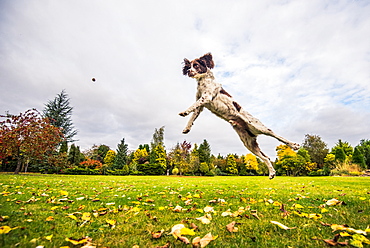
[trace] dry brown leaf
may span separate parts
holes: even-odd
[[[196,224],[192,223],[191,222],[190,227],[194,230],[198,229],[198,226]]]
[[[197,237],[193,239],[192,243],[193,247],[198,247],[202,248],[206,246],[212,241],[218,238],[217,234],[216,236],[212,236],[212,234],[210,233],[207,234],[202,238],[198,237]]]
[[[186,244],[190,244],[190,241],[188,240],[189,239],[183,236],[179,236],[181,237],[176,238]]]
[[[232,233],[233,232],[238,232],[238,228],[236,227],[235,226],[236,222],[234,221],[232,222],[227,225],[226,226],[227,230]]]
[[[152,233],[152,238],[157,239],[161,237],[164,231],[164,229],[161,230],[156,232],[152,232],[151,235]]]
[[[338,246],[336,245],[344,246],[348,246],[349,244],[347,240],[343,242],[338,242],[339,238],[340,238],[340,234],[336,234],[333,239],[324,239],[323,241],[327,244],[331,245],[332,246]]]
[[[171,244],[169,240],[165,245],[161,246],[154,247],[157,248],[170,248],[170,247]]]

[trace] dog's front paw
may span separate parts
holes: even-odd
[[[184,112],[179,113],[179,115],[184,117],[188,115],[188,113],[184,111]]]

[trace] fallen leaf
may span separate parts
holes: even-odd
[[[214,212],[214,208],[210,206],[208,206],[203,209],[205,213],[212,212]]]
[[[200,221],[204,224],[209,224],[211,219],[213,218],[209,218],[206,214],[206,216],[204,216],[197,218],[196,219]]]
[[[114,228],[116,224],[116,220],[113,220],[109,219],[105,221],[112,227],[113,228]]]
[[[68,214],[66,217],[70,218],[74,220],[77,220],[77,217],[76,216],[72,214]]]
[[[6,234],[8,233],[13,229],[8,226],[1,226],[0,229],[0,234]]]
[[[85,238],[77,239],[70,238],[66,238],[65,240],[70,242],[74,245],[83,244],[87,242],[88,242],[88,238],[86,236]]]
[[[174,225],[171,230],[171,231],[170,235],[171,234],[176,238],[180,236],[181,236],[181,229],[186,227],[182,224],[176,224],[178,225]]]
[[[212,241],[216,239],[217,239],[218,235],[214,236],[213,237],[211,233],[207,233],[209,234],[206,234],[203,238],[197,237],[193,239],[192,243],[193,247],[200,247],[202,248],[206,246]]]
[[[85,221],[90,221],[91,217],[91,214],[87,212],[84,212],[82,215],[81,219]]]
[[[181,236],[176,238],[186,244],[190,244],[190,240],[189,242],[188,238]]]
[[[161,246],[154,247],[157,248],[170,248],[171,243],[169,240],[165,245]]]
[[[332,246],[336,246],[338,245],[342,246],[346,246],[348,245],[348,241],[340,242],[338,242],[338,241],[340,237],[340,235],[338,234],[336,234],[333,239],[324,239],[323,241],[327,244],[331,245]]]
[[[152,232],[151,235],[152,233],[152,238],[157,239],[161,237],[164,231],[164,229],[161,230],[156,232]]]
[[[68,196],[68,192],[64,190],[61,190],[60,193],[60,195],[67,196]]]
[[[226,226],[227,230],[232,233],[233,232],[238,232],[238,228],[236,227],[235,226],[236,222],[234,221],[232,222],[227,225]]]
[[[334,198],[330,200],[328,200],[325,204],[328,206],[333,206],[343,204],[343,202],[338,200]]]
[[[53,236],[53,233],[52,235],[46,236],[44,238],[50,241],[51,241],[51,240]]]
[[[53,221],[54,219],[54,217],[52,216],[50,216],[46,218],[45,221]]]
[[[295,229],[297,227],[291,227],[291,228],[286,226],[279,222],[275,221],[270,221],[271,223],[276,225],[280,227],[282,229],[287,230],[291,229]]]

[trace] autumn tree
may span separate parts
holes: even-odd
[[[61,128],[63,134],[67,142],[71,142],[75,141],[73,138],[77,133],[73,125],[71,115],[72,117],[72,113],[73,107],[70,106],[70,100],[65,90],[61,90],[63,91],[57,95],[53,100],[49,100],[45,106],[43,111],[43,115],[49,119],[51,124],[57,127]]]
[[[236,157],[232,154],[229,154],[226,159],[227,166],[226,168],[227,172],[233,175],[237,175],[238,173],[237,164],[235,158]]]
[[[168,169],[172,170],[176,168],[178,174],[182,175],[188,172],[189,172],[190,168],[189,169],[190,154],[191,144],[185,141],[181,142],[183,143],[177,143],[174,148],[173,147],[168,155],[169,164],[170,168]]]
[[[243,156],[244,163],[244,167],[243,170],[245,170],[247,176],[249,174],[256,174],[259,169],[259,164],[256,156],[250,153],[245,156]]]
[[[115,160],[116,154],[117,153],[113,150],[109,150],[106,154],[106,156],[104,158],[104,163],[108,168],[112,168]]]
[[[329,151],[328,147],[327,149],[327,144],[323,141],[319,135],[315,135],[305,134],[305,139],[302,146],[308,153],[310,157],[311,161],[317,164],[319,168],[322,168],[324,164],[324,160]]]
[[[0,117],[6,119],[0,122],[0,160],[10,157],[14,158],[18,162],[14,173],[18,174],[21,169],[22,164],[27,161],[44,160],[54,152],[57,152],[57,146],[64,138],[60,128],[53,126],[47,118],[42,117],[40,113],[35,109],[31,109],[17,115],[10,115],[12,114],[1,115]]]
[[[316,163],[312,163],[309,156],[308,151],[302,148],[296,153],[291,148],[286,145],[280,145],[276,148],[277,152],[278,158],[275,164],[281,174],[285,172],[288,175],[298,176],[299,175],[306,175],[310,172],[314,171],[316,168]]]

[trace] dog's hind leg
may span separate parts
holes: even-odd
[[[276,134],[270,129],[265,126],[260,120],[254,117],[246,111],[242,109],[242,112],[237,116],[242,120],[249,126],[252,133],[261,134],[262,134],[273,137],[282,142],[290,147],[294,150],[298,150],[300,146],[296,143],[294,143]]]
[[[244,128],[234,121],[229,121],[233,126],[234,130],[236,131],[239,136],[245,147],[249,150],[255,155],[259,157],[266,165],[268,167],[269,173],[269,178],[272,179],[275,177],[276,173],[275,169],[274,169],[268,156],[267,156],[261,151],[259,146],[257,142],[257,136],[251,136],[251,135],[250,131],[244,129]]]
[[[265,130],[261,133],[272,137],[273,137],[287,145],[294,150],[298,150],[300,146],[299,144],[295,143],[292,142],[274,133],[271,129],[266,129],[268,130]]]

